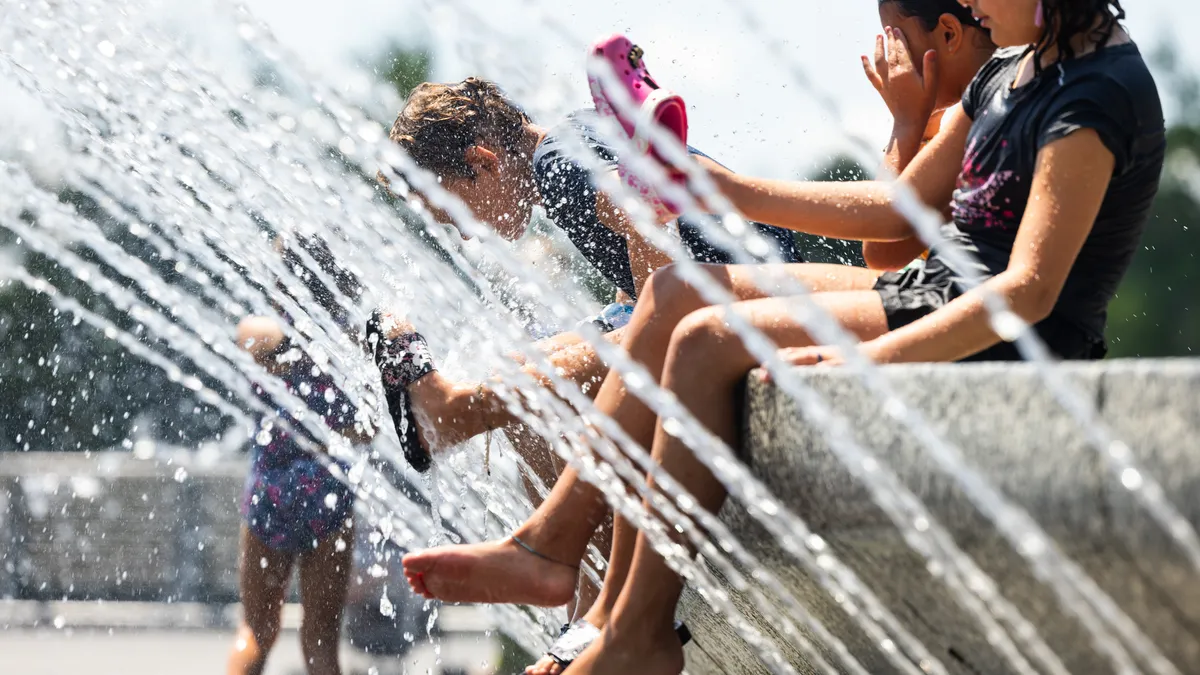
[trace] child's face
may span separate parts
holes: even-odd
[[[1036,14],[1039,0],[959,0],[962,5],[969,7],[985,29],[990,30],[992,39],[998,47],[1009,47],[1030,44],[1038,41],[1043,29],[1037,25]]]
[[[509,160],[503,151],[497,153],[480,145],[468,150],[467,161],[475,173],[474,177],[451,176],[442,179],[442,187],[462,200],[471,210],[476,219],[493,228],[501,238],[511,241],[520,238],[524,233],[532,214],[533,203],[531,196],[537,192],[534,186],[525,184],[529,181],[518,167],[518,162]],[[444,222],[450,221],[441,214],[435,214]]]
[[[898,28],[904,35],[912,60],[912,65],[919,75],[924,76],[924,54],[931,49],[937,52],[940,63],[944,64],[957,56],[948,51],[945,41],[935,39],[937,31],[929,32],[920,20],[914,17],[906,16],[901,12],[898,4],[894,2],[879,3],[879,14],[882,27]],[[948,107],[961,98],[961,91],[955,94],[953,83],[943,76],[939,82],[939,90],[937,94],[936,107],[940,109]]]

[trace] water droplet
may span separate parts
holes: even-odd
[[[1015,342],[1020,336],[1027,326],[1025,322],[1013,312],[1008,311],[994,315],[991,322],[992,328],[1001,339],[1007,342]]]
[[[359,137],[364,141],[371,144],[379,142],[383,136],[382,128],[378,124],[371,122],[361,124],[358,130]]]
[[[1140,489],[1144,483],[1142,475],[1138,470],[1131,468],[1126,468],[1121,474],[1121,484],[1127,489],[1133,491]]]
[[[1128,445],[1123,442],[1118,440],[1111,443],[1109,447],[1108,454],[1114,459],[1121,461],[1128,461],[1131,457],[1131,451]]]
[[[380,600],[379,607],[380,614],[386,617],[393,618],[395,615],[395,609],[393,604],[387,596],[387,588],[385,584]]]
[[[682,422],[677,418],[672,417],[664,420],[662,422],[663,431],[670,436],[678,438],[682,436],[684,432],[684,428]]]

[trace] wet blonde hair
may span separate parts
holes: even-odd
[[[482,141],[495,144],[507,152],[519,154],[525,151],[526,129],[531,120],[526,113],[493,82],[472,77],[455,84],[423,83],[413,90],[391,129],[390,139],[402,146],[419,166],[440,176],[474,177],[474,172],[464,157],[468,148]]]

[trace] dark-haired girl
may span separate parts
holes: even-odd
[[[869,80],[883,98],[893,117],[893,131],[885,152],[885,167],[894,175],[900,175],[922,147],[933,140],[941,129],[941,122],[947,111],[960,105],[963,93],[980,68],[992,57],[995,47],[986,31],[979,26],[969,10],[954,0],[879,0],[878,9],[884,32],[877,36],[873,58],[862,57],[863,67]],[[881,270],[895,270],[907,266],[925,252],[926,246],[918,237],[912,237],[896,242],[866,241],[862,248],[869,268]]]
[[[948,111],[938,136],[919,153],[899,178],[930,207],[953,211],[942,237],[974,255],[972,270],[953,269],[936,245],[923,268],[882,275],[866,289],[832,291],[817,286],[814,300],[860,339],[860,353],[878,363],[1017,359],[1017,351],[994,331],[982,293],[959,284],[963,275],[977,276],[1061,358],[1096,358],[1104,353],[1105,311],[1134,253],[1157,189],[1165,151],[1165,132],[1158,92],[1141,54],[1120,23],[1125,13],[1116,0],[963,0],[1001,50],[976,76],[963,98],[962,109]],[[757,363],[730,328],[725,312],[734,311],[785,348],[782,357],[798,365],[842,363],[839,350],[817,344],[791,316],[795,301],[784,297],[755,300],[724,308],[705,308],[695,292],[669,271],[650,279],[622,343],[699,420],[733,447],[738,443],[734,401],[737,385]],[[508,540],[480,545],[439,548],[407,556],[404,563],[411,585],[422,594],[447,600],[555,604],[568,595],[596,513],[606,508],[600,493],[568,469],[540,509]],[[683,653],[672,624],[682,582],[630,523],[618,518],[605,591],[620,593],[598,639],[570,665],[576,675],[637,672],[652,675],[677,675],[685,667]],[[874,241],[900,241],[914,235],[910,226],[895,210],[890,186],[871,182],[832,185],[761,180],[718,171],[714,177],[743,213],[756,220],[827,236]],[[625,389],[618,374],[609,373],[595,401],[635,439],[652,449],[654,459],[708,511],[716,512],[727,495],[722,485],[678,438],[665,432],[653,413]]]

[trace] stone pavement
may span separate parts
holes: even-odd
[[[0,673],[28,675],[212,675],[223,673],[234,638],[231,619],[237,616],[237,606],[209,607],[159,603],[37,603],[0,600]],[[344,675],[494,675],[501,656],[500,642],[491,632],[490,616],[477,608],[443,608],[439,622],[440,636],[433,642],[419,635],[412,650],[403,656],[370,656],[344,642],[341,650]],[[265,675],[305,675],[298,637],[299,607],[290,604],[284,612],[284,628],[269,660]]]
[[[122,629],[106,630],[60,630],[48,629],[15,629],[0,632],[0,672],[24,675],[73,675],[81,672],[90,675],[218,675],[224,672],[226,658],[233,641],[232,633],[217,631],[170,631]],[[402,658],[371,657],[344,645],[342,661],[344,675],[399,675],[431,673],[435,675],[493,675],[498,656],[496,641],[484,638],[449,638],[442,639],[440,658],[431,645],[421,645]],[[297,633],[292,630],[283,632],[270,660],[264,675],[305,675]]]

